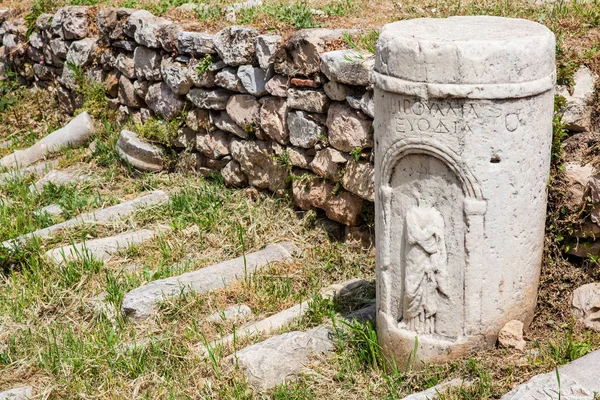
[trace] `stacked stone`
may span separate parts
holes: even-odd
[[[118,8],[100,9],[94,17],[91,8],[84,6],[70,6],[59,9],[54,16],[41,15],[27,43],[25,21],[4,21],[3,61],[27,80],[48,81],[56,77],[62,105],[70,112],[79,107],[78,82],[73,65],[84,69],[88,77],[105,84],[110,106],[119,110],[120,118],[142,123],[155,114],[168,121],[186,111],[187,117],[174,144],[180,156],[179,165],[203,174],[219,170],[226,184],[237,187],[248,185],[277,192],[291,189],[295,203],[303,210],[322,208],[330,219],[350,226],[360,224],[363,203],[374,201],[372,156],[373,140],[373,94],[371,85],[372,55],[350,50],[326,51],[333,42],[342,43],[343,30],[314,29],[298,31],[286,42],[278,35],[263,34],[251,27],[232,26],[213,34],[203,32],[200,24],[182,24],[152,15],[149,11]]]

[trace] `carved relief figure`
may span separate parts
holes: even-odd
[[[448,293],[445,287],[447,276],[447,255],[444,234],[445,225],[443,216],[435,207],[417,205],[407,210],[406,215],[405,290],[403,310],[403,321],[408,329],[423,334],[433,334],[435,330],[435,320],[440,296],[447,297]]]

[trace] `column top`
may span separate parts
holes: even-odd
[[[430,18],[406,20],[386,25],[381,32],[377,47],[374,77],[375,84],[382,89],[394,92],[425,97],[509,98],[529,96],[551,89],[555,82],[555,35],[545,26],[529,20],[487,16]]]

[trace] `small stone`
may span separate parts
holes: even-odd
[[[237,68],[231,67],[226,67],[217,73],[215,77],[214,83],[217,85],[230,90],[242,93],[246,93],[246,89],[245,89],[241,80],[237,73]]]
[[[158,36],[158,29],[163,25],[171,23],[171,21],[153,15],[149,12],[144,10],[139,10],[132,13],[128,18],[124,26],[125,33],[136,40],[136,42],[144,46],[152,48],[160,48],[161,46]]]
[[[178,51],[182,54],[189,54],[195,57],[198,57],[204,54],[215,54],[216,50],[214,44],[214,36],[208,33],[196,32],[187,32],[183,31],[178,33]]]
[[[161,67],[161,57],[159,52],[143,46],[138,46],[134,52],[134,56],[135,74],[138,78],[142,78],[151,81],[158,81],[162,80]]]
[[[596,76],[585,66],[581,66],[573,76],[575,84],[572,90],[572,94],[565,88],[560,88],[557,93],[564,97],[567,103],[566,107],[562,112],[562,122],[569,131],[580,132],[592,129],[591,123],[592,105]]]
[[[354,109],[359,110],[361,110],[361,103],[363,94],[357,93],[353,93],[355,94],[348,95],[346,98],[347,103]]]
[[[314,158],[314,151],[300,148],[292,147],[291,146],[286,149],[288,156],[290,162],[293,166],[305,169],[310,169],[310,164]]]
[[[330,145],[339,150],[350,153],[353,149],[360,148],[360,149],[373,147],[372,123],[362,112],[354,110],[344,103],[333,103],[329,109],[327,121],[329,140]]]
[[[322,113],[327,112],[329,104],[329,100],[324,91],[319,90],[301,89],[289,88],[287,92],[288,101],[288,105],[290,108],[309,112]]]
[[[196,137],[196,148],[207,157],[211,159],[220,159],[230,154],[230,148],[232,139],[230,135],[222,131],[217,130],[204,134],[198,134]]]
[[[189,77],[195,87],[204,88],[211,88],[215,86],[216,75],[218,71],[209,69],[198,73],[198,61],[191,61],[189,67]]]
[[[597,331],[600,331],[600,283],[589,283],[578,288],[573,292],[572,303],[572,313],[576,320],[583,323],[587,328]]]
[[[34,215],[39,216],[49,215],[50,216],[57,216],[62,215],[63,211],[60,205],[56,204],[51,204],[49,205],[44,207],[40,209],[33,212]]]
[[[89,180],[91,178],[89,175],[81,173],[76,171],[66,170],[52,170],[45,175],[33,184],[29,186],[29,191],[33,193],[34,192],[43,192],[44,188],[49,184],[57,186],[68,184],[74,184],[78,182]]]
[[[273,64],[273,58],[277,47],[277,43],[281,40],[281,36],[277,35],[259,35],[256,39],[256,54],[258,61],[260,67],[265,71],[269,69]]]
[[[237,75],[242,85],[246,92],[255,96],[261,96],[266,94],[265,85],[265,72],[260,68],[249,65],[243,65],[238,68]]]
[[[505,324],[498,334],[498,341],[500,346],[508,348],[514,348],[518,350],[523,351],[525,347],[526,343],[523,337],[523,330],[524,326],[522,322],[517,320],[511,320]]]
[[[315,80],[309,79],[296,78],[292,78],[290,81],[291,84],[297,87],[312,88],[317,88],[320,86],[319,85]]]
[[[138,137],[135,133],[127,130],[122,130],[117,143],[117,149],[120,156],[135,168],[141,171],[152,172],[157,172],[162,170],[165,164],[164,155],[164,148],[147,142]]]
[[[364,114],[368,115],[369,117],[374,118],[374,107],[373,92],[371,91],[367,91],[362,97],[360,103],[360,108]]]
[[[197,107],[205,109],[219,110],[223,110],[226,108],[227,102],[233,93],[225,89],[207,90],[196,88],[190,90],[186,97]]]
[[[565,192],[565,205],[569,210],[574,211],[578,210],[583,204],[585,200],[584,195],[587,190],[589,182],[594,174],[594,167],[590,164],[582,166],[576,162],[569,162],[564,164]]]
[[[266,82],[265,86],[265,90],[270,94],[274,96],[281,97],[287,97],[288,82],[288,78],[284,76],[280,75],[276,75]]]
[[[341,177],[340,177],[343,166],[347,163],[349,156],[337,150],[329,147],[325,149],[317,152],[310,166],[313,171],[322,177],[332,180],[337,182]]]
[[[100,32],[106,36],[111,40],[116,40],[123,37],[125,24],[129,16],[137,10],[125,8],[101,8],[98,12],[96,18],[96,22]]]
[[[249,134],[234,121],[229,115],[226,111],[210,111],[210,120],[211,124],[215,126],[219,129],[236,135],[241,138],[246,139],[249,137]]]
[[[375,61],[373,55],[367,52],[361,52],[354,50],[338,50],[321,54],[321,71],[326,75],[329,80],[355,86],[368,86],[371,82],[371,75]]]
[[[252,310],[245,303],[240,305],[234,305],[229,307],[222,311],[218,311],[210,315],[206,318],[206,322],[213,323],[234,322],[246,319],[253,315]]]
[[[140,98],[145,99],[148,92],[148,89],[151,83],[151,82],[143,80],[139,80],[134,81],[133,85],[135,93],[140,97]]]
[[[177,148],[184,149],[190,149],[195,147],[196,143],[196,132],[186,127],[178,128],[177,136],[173,142],[173,146]]]
[[[62,75],[62,70],[58,68],[54,68],[46,65],[38,64],[33,64],[33,68],[35,76],[40,80],[45,81],[49,81],[53,80],[58,76]]]
[[[353,95],[353,89],[343,84],[332,81],[328,81],[324,86],[324,90],[327,95],[331,100],[338,101],[345,101],[347,97]]]
[[[178,23],[171,23],[160,26],[157,31],[158,39],[163,49],[170,53],[175,53],[178,49],[178,37],[179,33],[183,30],[182,26]]]
[[[235,160],[231,160],[221,171],[224,183],[228,186],[238,188],[247,186],[248,182],[248,178],[243,172],[239,163]],[[227,317],[227,319],[231,319],[231,317]],[[248,311],[251,313],[248,307]],[[224,311],[227,312],[227,310]]]
[[[185,103],[180,97],[174,94],[164,82],[160,82],[149,86],[145,99],[147,106],[157,114],[168,120],[172,119],[182,111]]]
[[[175,94],[182,95],[187,94],[192,86],[192,82],[189,76],[189,71],[188,67],[177,62],[174,62],[168,59],[163,59],[161,63],[161,73],[164,81]]]
[[[239,162],[242,170],[248,177],[249,184],[259,188],[269,189],[273,191],[284,189],[288,186],[287,176],[288,176],[286,169],[277,162],[276,157],[280,155],[283,151],[278,145],[262,141],[233,141],[231,144],[231,150],[233,159]]]
[[[129,55],[122,53],[117,56],[116,61],[116,68],[126,77],[130,79],[135,79],[136,75],[135,64],[133,55]]]
[[[260,104],[254,96],[248,95],[234,95],[229,98],[226,108],[227,113],[236,124],[242,128],[245,132],[250,133],[255,132],[258,127],[258,123],[260,110]]]
[[[67,40],[76,40],[85,38],[89,34],[90,20],[88,14],[88,7],[84,6],[67,6],[59,9],[54,15],[50,28],[53,34]]]
[[[180,152],[175,168],[176,171],[182,173],[197,173],[204,167],[205,163],[205,158],[201,154],[193,152],[185,151],[181,153]]]
[[[210,129],[210,125],[209,112],[206,110],[197,109],[193,109],[189,111],[186,117],[186,123],[187,127],[195,131],[206,130]]]
[[[234,66],[249,64],[253,64],[255,57],[255,44],[256,39],[259,34],[258,30],[253,28],[240,26],[233,26],[222,29],[214,37],[214,45],[216,50],[220,57],[227,65]]]
[[[305,148],[310,148],[315,146],[322,136],[325,136],[326,132],[325,127],[317,123],[311,115],[303,111],[289,111],[287,117],[287,124],[289,132],[289,138],[292,145]]]
[[[355,194],[364,199],[369,201],[374,202],[374,166],[367,162],[358,162],[354,160],[350,160],[346,166],[342,180],[342,186],[350,192]]]
[[[131,40],[121,40],[112,43],[112,47],[115,48],[124,50],[128,52],[133,52],[138,45],[135,41]]]
[[[53,56],[59,59],[65,59],[67,55],[68,49],[67,43],[63,40],[59,38],[55,38],[57,39],[52,39],[49,44],[50,46],[51,52]]]
[[[33,388],[29,386],[23,387],[11,389],[6,391],[0,392],[0,400],[27,400],[33,398]]]
[[[123,74],[119,79],[119,88],[118,97],[120,103],[130,107],[139,108],[143,105],[143,100],[135,93],[134,86],[129,79],[128,80]]]
[[[106,49],[101,53],[100,60],[100,64],[102,68],[106,71],[111,71],[117,68],[117,64],[116,61],[119,54],[115,49],[109,48],[111,49]],[[132,65],[133,67],[133,59],[131,55]]]
[[[32,32],[29,38],[29,44],[36,49],[42,49],[44,45],[41,35],[36,32]],[[0,27],[0,31],[1,33],[1,29]]]
[[[270,138],[282,145],[287,144],[289,136],[287,122],[287,117],[288,109],[286,99],[277,97],[265,97],[260,100],[261,105],[259,118],[261,131]]]

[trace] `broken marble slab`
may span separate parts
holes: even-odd
[[[170,296],[176,296],[188,292],[204,293],[214,289],[226,287],[235,281],[241,279],[274,262],[281,261],[292,261],[293,255],[300,251],[293,243],[285,242],[269,245],[264,249],[253,253],[191,272],[168,278],[154,281],[128,292],[123,299],[122,314],[137,322],[149,317],[153,314],[157,303]]]
[[[456,378],[449,381],[441,383],[426,390],[416,393],[411,394],[401,399],[402,400],[434,400],[440,397],[440,395],[454,388],[470,386],[471,382],[460,378]]]
[[[38,216],[42,216],[45,214],[47,214],[51,216],[57,216],[62,215],[63,211],[59,204],[51,204],[49,205],[44,207],[40,209],[33,212],[34,215]]]
[[[125,218],[132,214],[137,210],[143,207],[155,206],[163,203],[169,200],[169,195],[161,190],[157,190],[140,196],[132,200],[121,203],[117,205],[83,214],[61,223],[23,235],[13,239],[10,239],[1,243],[2,247],[15,249],[19,247],[29,239],[36,238],[47,238],[52,236],[57,232],[64,229],[75,226],[94,223],[104,223]]]
[[[27,387],[23,387],[11,389],[0,393],[0,400],[26,400],[31,398],[33,391],[32,387],[28,386]]]
[[[213,323],[219,323],[235,321],[236,322],[249,318],[253,315],[252,310],[245,303],[240,305],[233,305],[221,311],[218,311],[209,315],[206,319],[206,322]]]
[[[60,151],[63,147],[78,147],[87,143],[94,131],[93,121],[91,117],[87,112],[83,112],[74,118],[64,127],[48,135],[29,148],[22,150],[18,150],[0,159],[0,167],[16,168],[17,167],[26,167],[41,160],[50,154]]]
[[[99,261],[106,261],[113,255],[119,251],[123,250],[132,245],[143,243],[155,237],[161,230],[155,230],[143,229],[109,237],[96,239],[75,244],[56,248],[46,252],[46,257],[56,264],[72,261],[78,259],[85,259],[90,258]]]
[[[19,168],[13,169],[5,173],[0,174],[0,185],[12,179],[16,179],[27,176],[32,175],[36,177],[46,173],[59,165],[57,160],[52,160],[50,161],[45,161],[37,163],[28,167],[23,168]]]
[[[39,192],[43,191],[45,185],[51,183],[57,186],[87,180],[91,178],[91,176],[86,174],[80,173],[76,171],[64,170],[52,170],[43,177],[29,187],[30,192]]]

